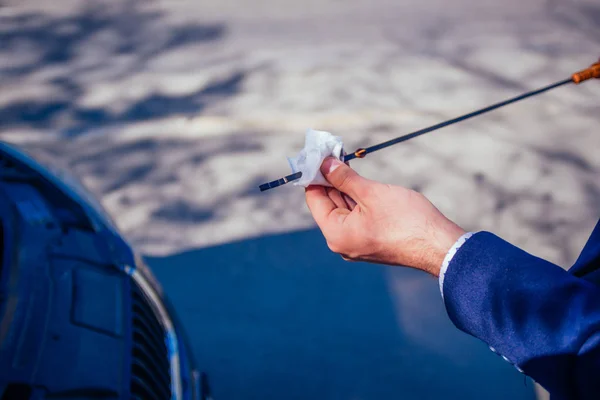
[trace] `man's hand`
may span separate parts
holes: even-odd
[[[403,265],[423,270],[437,276],[444,258],[449,249],[464,232],[461,228],[445,217],[420,193],[400,187],[383,184],[361,177],[347,165],[334,158],[328,158],[323,163],[320,170],[333,187],[309,186],[306,190],[306,201],[315,220],[322,231],[331,250],[342,255],[347,260],[365,261],[393,265]]]

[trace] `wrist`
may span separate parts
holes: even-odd
[[[462,236],[466,233],[463,229],[453,222],[447,219],[440,227],[432,232],[432,236],[429,253],[426,258],[426,262],[423,269],[434,276],[439,277],[442,264],[448,252],[457,241]]]

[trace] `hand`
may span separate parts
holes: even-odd
[[[464,232],[461,228],[448,219],[421,194],[406,188],[384,184],[361,177],[347,165],[334,158],[328,158],[323,163],[320,170],[333,187],[309,186],[306,190],[306,200],[313,217],[325,236],[329,248],[348,260],[365,261],[393,265],[403,265],[423,270],[437,276],[446,253]]]

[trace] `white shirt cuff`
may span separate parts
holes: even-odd
[[[467,232],[461,236],[449,250],[446,255],[444,259],[440,270],[439,279],[439,285],[442,298],[444,297],[443,290],[443,286],[444,278],[450,263],[455,255],[463,244],[475,233],[471,232]]]

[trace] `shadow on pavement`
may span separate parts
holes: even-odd
[[[149,258],[148,262],[167,292],[189,334],[200,369],[208,374],[215,399],[393,399],[535,399],[533,384],[488,349],[485,345],[455,329],[445,314],[436,280],[418,271],[359,263],[347,263],[329,251],[319,231],[307,230],[297,232],[256,238],[209,248],[194,250],[162,258]]]
[[[244,73],[236,71],[202,89],[183,95],[171,95],[151,91],[119,111],[112,110],[109,104],[96,107],[82,104],[82,100],[93,84],[108,83],[144,71],[150,61],[166,53],[192,45],[219,40],[226,34],[226,27],[223,23],[185,24],[169,24],[163,11],[152,11],[143,7],[148,3],[126,0],[117,9],[100,2],[85,7],[71,15],[59,16],[43,13],[24,12],[0,17],[0,55],[8,60],[0,64],[0,83],[34,78],[53,90],[51,95],[20,99],[4,104],[0,109],[0,130],[18,127],[27,127],[35,129],[60,129],[70,136],[110,125],[158,119],[173,115],[194,115],[200,112],[207,103],[235,94],[244,77]]]

